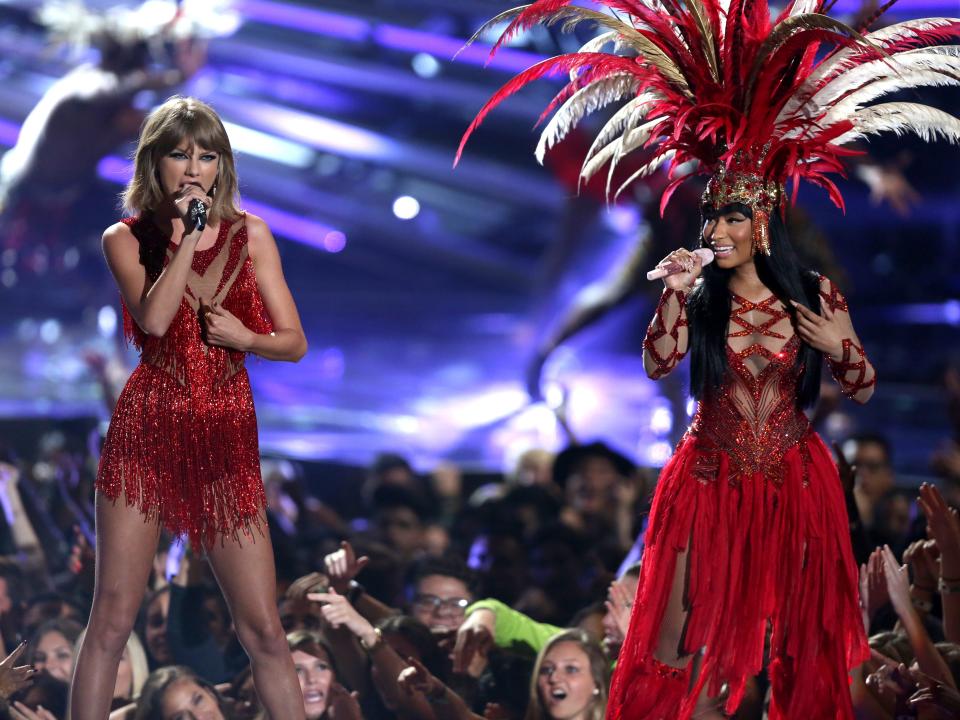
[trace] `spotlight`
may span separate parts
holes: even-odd
[[[420,211],[420,205],[416,198],[409,196],[400,196],[393,202],[393,211],[396,217],[402,220],[410,220],[416,217]]]
[[[441,68],[440,64],[435,57],[427,53],[418,53],[411,59],[411,64],[414,71],[418,76],[425,78],[431,78],[436,77],[439,73]]]
[[[325,250],[331,253],[339,253],[345,248],[346,242],[346,238],[345,234],[339,231],[331,231],[325,235],[323,242],[323,246]]]
[[[104,337],[110,337],[116,332],[118,320],[116,312],[112,306],[102,306],[98,312],[97,317],[97,324],[100,335]]]

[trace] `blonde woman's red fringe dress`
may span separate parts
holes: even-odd
[[[140,361],[122,391],[109,426],[100,461],[96,489],[106,497],[138,508],[146,517],[155,518],[171,532],[188,535],[194,547],[207,546],[224,537],[233,537],[250,525],[258,527],[266,501],[260,473],[257,425],[253,399],[242,352],[211,346],[204,341],[199,304],[219,303],[256,333],[269,333],[273,329],[256,284],[253,264],[248,252],[245,218],[241,215],[236,221],[222,220],[214,246],[195,252],[184,296],[167,333],[161,337],[146,335],[123,305],[124,333],[140,352]],[[123,220],[139,244],[140,258],[150,282],[155,282],[176,249],[147,214]]]

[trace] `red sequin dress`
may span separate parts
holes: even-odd
[[[141,352],[140,362],[123,389],[113,415],[102,452],[96,486],[98,491],[113,500],[120,498],[175,533],[186,533],[195,547],[208,546],[218,537],[233,536],[247,525],[258,526],[266,500],[260,474],[256,416],[243,353],[205,344],[199,318],[200,298],[206,304],[219,303],[256,333],[271,333],[272,327],[256,285],[253,265],[248,253],[246,226],[243,217],[234,222],[223,220],[213,247],[195,252],[182,302],[165,336],[150,336],[138,327],[124,304],[123,310],[125,334]],[[154,283],[177,249],[147,215],[124,220],[139,243],[140,257],[150,282]]]
[[[726,713],[734,713],[743,696],[746,680],[760,672],[766,656],[773,693],[769,717],[773,720],[852,719],[848,670],[869,656],[858,603],[858,584],[843,493],[832,455],[795,404],[800,372],[794,364],[801,344],[782,303],[773,296],[755,303],[734,295],[726,348],[729,371],[726,384],[702,399],[690,428],[660,475],[649,520],[639,585],[629,627],[612,684],[607,716],[611,720],[687,720],[705,686],[710,697],[724,697]],[[644,344],[657,369],[654,378],[668,373],[682,357],[686,338],[685,295],[666,290]],[[687,612],[682,641],[683,656],[702,650],[698,671],[671,668],[653,658],[660,636],[660,627],[683,550],[687,561],[684,606]],[[845,357],[831,367],[844,392],[858,400],[869,394],[875,376],[862,350],[852,343],[844,343]],[[826,279],[821,280],[821,301],[837,312],[847,312],[844,300]]]

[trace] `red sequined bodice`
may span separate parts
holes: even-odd
[[[728,375],[723,387],[708,393],[698,408],[689,432],[699,437],[701,451],[694,473],[704,481],[713,480],[720,466],[719,452],[725,452],[730,459],[729,476],[733,483],[739,475],[761,473],[775,482],[779,482],[782,457],[810,430],[809,420],[796,406],[797,386],[801,372],[795,363],[801,343],[792,326],[790,317],[781,301],[772,295],[759,302],[753,302],[732,293],[733,303],[727,345]]]
[[[182,385],[193,385],[197,382],[209,387],[215,387],[228,380],[244,366],[244,353],[206,344],[199,313],[201,300],[206,305],[219,304],[235,315],[249,328],[259,333],[269,333],[272,328],[257,287],[252,262],[249,257],[245,221],[222,220],[215,244],[208,249],[195,251],[188,281],[181,304],[166,334],[161,337],[150,336],[137,327],[124,306],[125,333],[141,351],[141,361],[164,370]],[[147,216],[124,220],[140,243],[141,258],[151,282],[155,281],[177,249]]]

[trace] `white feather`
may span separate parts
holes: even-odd
[[[643,93],[627,103],[616,112],[607,122],[597,135],[585,156],[584,165],[603,147],[609,143],[616,137],[620,135],[634,112],[640,113],[640,118],[645,117],[651,103],[659,97],[653,93]]]
[[[890,78],[883,78],[864,86],[832,105],[821,123],[825,126],[829,126],[846,118],[863,108],[869,102],[884,95],[906,89],[925,86],[930,87],[959,86],[960,80],[956,77],[951,77],[935,71],[921,70],[905,73],[901,76]]]
[[[629,177],[618,189],[614,196],[614,200],[618,199],[624,190],[635,181],[648,176],[652,174],[666,163],[672,160],[676,152],[675,150],[670,150],[665,153],[655,158],[643,166]]]
[[[601,34],[582,45],[578,52],[585,53],[600,52],[603,47],[609,43],[613,43],[612,54],[620,54],[624,49],[629,49],[629,44],[624,42],[620,32],[616,30],[611,30]],[[575,80],[581,72],[576,69],[571,69],[569,75],[571,80]]]
[[[794,0],[789,12],[790,17],[802,14],[812,13],[816,12],[820,0]]]
[[[841,71],[845,63],[858,54],[867,51],[861,44],[839,50],[818,65],[796,91],[793,97],[780,113],[780,118],[792,116],[817,90],[819,85],[834,72]],[[940,17],[905,21],[871,32],[865,36],[868,41],[885,49],[891,44],[925,31],[959,22],[957,19]]]
[[[647,122],[633,129],[629,134],[625,133],[606,145],[592,157],[585,161],[582,167],[580,177],[581,181],[589,181],[597,171],[613,159],[621,149],[621,156],[639,147],[649,139],[652,129],[664,119],[660,117]]]
[[[818,117],[827,108],[826,124],[842,119],[866,103],[887,93],[914,87],[956,85],[955,79],[960,77],[960,46],[942,46],[934,48],[923,48],[896,54],[890,60],[880,59],[865,63],[837,76],[793,112],[793,116]],[[778,124],[788,117],[785,107],[777,117]]]
[[[610,196],[613,177],[622,159],[632,152],[642,147],[652,136],[654,129],[664,120],[661,116],[643,124],[638,127],[628,125],[624,133],[613,145],[613,156],[609,163],[606,187],[606,196]]]
[[[855,128],[832,141],[834,145],[843,145],[873,134],[892,132],[899,136],[909,133],[916,134],[926,142],[941,138],[953,144],[960,144],[960,119],[938,109],[915,103],[885,103],[861,110],[850,118]]]
[[[542,133],[534,155],[542,165],[546,151],[562,140],[585,116],[613,102],[621,99],[626,95],[632,95],[636,93],[638,81],[635,75],[624,73],[604,78],[588,85],[575,92],[561,107],[555,114]]]

